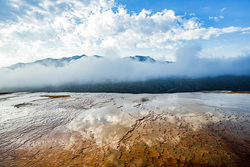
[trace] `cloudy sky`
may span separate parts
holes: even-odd
[[[41,1],[37,0],[0,0],[0,67],[6,66],[20,62],[30,62],[49,57],[58,58],[84,54],[91,55],[97,54],[102,56],[113,57],[121,57],[139,55],[147,55],[159,60],[166,60],[175,61],[178,50],[190,42],[198,43],[201,48],[198,56],[205,58],[222,58],[243,57],[250,54],[250,13],[249,8],[250,4],[249,0],[153,0],[45,0]]]

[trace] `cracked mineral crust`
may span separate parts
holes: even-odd
[[[136,95],[128,94],[82,93],[12,93],[0,94],[0,166],[100,166],[250,166],[250,102],[250,94],[224,93],[200,93],[155,94],[140,94]]]

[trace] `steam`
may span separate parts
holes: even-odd
[[[0,88],[11,87],[26,87],[57,86],[65,84],[91,84],[107,82],[120,82],[143,81],[160,78],[173,77],[187,77],[191,78],[212,77],[223,75],[250,75],[250,54],[241,57],[225,59],[217,58],[212,59],[210,58],[200,58],[199,55],[202,49],[201,46],[195,43],[190,43],[176,51],[176,62],[167,64],[167,63],[158,62],[160,63],[138,62],[128,58],[120,59],[114,59],[90,57],[84,57],[78,60],[72,61],[67,65],[63,67],[47,67],[40,65],[35,65],[24,68],[19,68],[12,70],[5,68],[0,69]]]

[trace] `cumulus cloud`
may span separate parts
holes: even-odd
[[[223,75],[250,75],[250,53],[246,52],[242,57],[223,59],[213,58],[201,58],[200,55],[202,48],[199,44],[193,42],[181,48],[176,53],[176,62],[168,64],[166,63],[160,63],[138,62],[128,58],[122,59],[113,59],[89,57],[84,57],[81,59],[74,61],[63,67],[46,67],[39,65],[30,66],[26,68],[20,68],[13,70],[2,68],[0,71],[0,88],[9,87],[27,87],[48,86],[52,85],[54,86],[66,84],[89,84],[111,82],[120,82],[143,81],[160,78],[175,77],[183,77],[196,78],[212,76],[213,77]]]
[[[111,48],[120,49],[138,49],[142,48],[163,49],[173,49],[184,41],[199,39],[208,39],[212,36],[216,37],[224,33],[230,33],[235,31],[226,32],[219,28],[204,28],[197,18],[192,14],[188,17],[178,15],[172,10],[165,10],[155,13],[145,10],[138,13],[129,13],[126,8],[118,4],[113,0],[82,0],[84,1],[76,0],[67,1],[65,0],[48,0],[31,2],[27,0],[9,0],[6,7],[10,7],[9,16],[5,20],[0,22],[0,54],[1,66],[8,65],[16,59],[20,61],[30,61],[37,59],[48,57],[58,57],[84,53],[89,53],[96,52]],[[210,17],[215,20],[222,19],[223,15],[218,17]],[[243,31],[244,28],[238,27],[236,31]]]

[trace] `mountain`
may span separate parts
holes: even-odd
[[[155,63],[156,61],[156,60],[148,56],[141,56],[137,55],[133,57],[131,56],[129,57],[130,59],[142,62],[146,62]]]
[[[195,79],[183,77],[161,77],[153,79],[149,79],[144,81],[132,81],[110,82],[108,79],[106,82],[94,83],[74,83],[73,81],[68,83],[63,83],[56,86],[49,86],[49,84],[46,86],[26,86],[8,87],[8,85],[4,87],[0,88],[0,92],[25,91],[33,91],[37,92],[48,91],[54,92],[58,91],[67,92],[102,92],[125,93],[167,93],[182,92],[205,91],[219,91],[223,90],[236,91],[250,91],[250,76],[234,76],[226,75],[228,76],[209,77],[197,78]],[[82,56],[65,57],[58,59],[49,58],[36,61],[32,63],[18,63],[14,65],[6,67],[13,70],[19,68],[23,68],[28,67],[34,65],[41,65],[47,67],[64,67],[72,61],[76,61],[88,57],[85,55],[80,55]],[[121,59],[125,59],[142,63],[167,63],[172,63],[167,61],[158,61],[148,56],[141,56],[137,55],[128,57]],[[94,54],[92,62],[96,59],[105,58]]]
[[[84,54],[80,56],[65,57],[58,59],[48,58],[29,63],[19,63],[12,65],[8,67],[9,69],[14,70],[18,68],[23,68],[34,65],[40,65],[48,67],[52,66],[55,67],[63,67],[69,63],[74,60],[78,60],[85,57],[89,57]],[[170,63],[172,62],[164,61],[158,61],[148,56],[141,56],[138,55],[134,56],[127,57],[125,58],[130,58],[131,60],[148,63]],[[91,57],[98,58],[103,58],[103,57],[98,55],[94,55]]]
[[[153,63],[157,63],[155,62],[160,63],[173,63],[169,61],[158,61],[154,59],[149,56],[143,56],[137,55],[135,56],[130,56],[129,58],[136,61],[142,62]]]
[[[8,68],[13,70],[19,68],[23,68],[34,65],[40,65],[48,67],[51,66],[58,67],[62,67],[64,66],[73,60],[77,60],[82,58],[85,57],[86,57],[86,55],[83,55],[79,56],[65,57],[58,59],[48,58],[40,60],[34,61],[36,62],[28,63],[19,63],[12,65],[6,68]],[[97,57],[96,55],[95,57]]]

